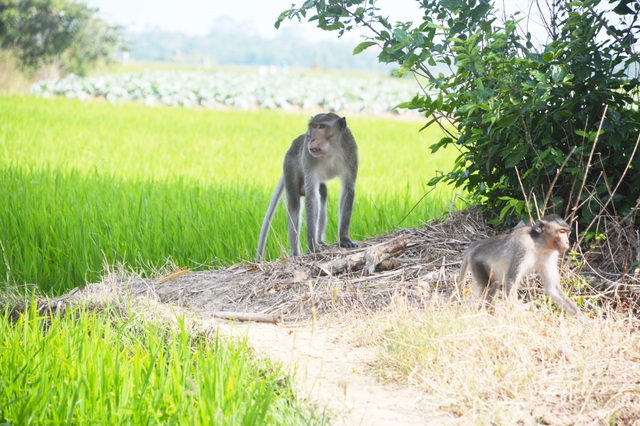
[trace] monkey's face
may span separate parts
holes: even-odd
[[[552,230],[555,245],[557,250],[562,253],[570,248],[569,235],[569,228],[566,227],[554,226]]]
[[[309,126],[307,134],[308,140],[308,150],[312,156],[317,157],[325,156],[331,153],[332,145],[332,139],[335,133],[335,122],[311,122]]]
[[[531,229],[531,234],[534,239],[541,238],[546,250],[555,250],[561,253],[563,253],[570,248],[569,235],[570,227],[560,216],[553,214],[544,217],[536,222]]]

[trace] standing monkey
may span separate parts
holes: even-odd
[[[318,252],[322,245],[327,222],[327,189],[326,182],[336,177],[341,178],[342,188],[339,207],[339,243],[341,247],[352,248],[357,246],[350,238],[349,230],[355,192],[355,184],[358,168],[358,149],[354,138],[346,123],[346,119],[333,113],[317,114],[309,120],[307,134],[298,136],[294,141],[284,157],[283,174],[276,187],[265,216],[260,233],[257,252],[257,261],[262,261],[268,232],[279,200],[284,189],[286,193],[288,219],[288,233],[291,256],[300,255],[299,235],[301,210],[301,197],[305,196],[305,208],[307,220],[307,244],[309,252]]]
[[[492,301],[499,287],[504,285],[507,296],[512,297],[516,293],[519,282],[528,273],[534,271],[539,275],[547,295],[566,311],[574,315],[579,313],[578,307],[561,291],[558,264],[559,255],[569,249],[569,225],[559,216],[554,214],[542,218],[532,226],[518,227],[509,234],[497,236],[472,243],[465,253],[462,263],[457,290],[459,295],[466,277],[467,269],[471,269],[474,282],[474,294],[486,303]]]

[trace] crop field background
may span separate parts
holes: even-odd
[[[81,99],[103,98],[114,104],[129,101],[140,101],[149,106],[160,105],[211,108],[230,107],[236,109],[247,109],[314,110],[354,111],[370,114],[378,114],[390,111],[400,102],[410,100],[415,96],[417,87],[413,78],[393,78],[370,75],[365,77],[350,73],[346,75],[337,73],[289,72],[285,69],[264,67],[261,71],[235,69],[218,69],[211,71],[186,71],[182,72],[154,71],[129,72],[83,78],[72,75],[60,80],[39,82],[32,87],[32,93],[44,97],[59,96]],[[396,110],[396,114],[407,113],[403,110]]]
[[[294,137],[304,132],[310,114],[265,110],[215,110],[162,107],[151,108],[141,103],[84,102],[58,98],[48,99],[20,96],[1,96],[0,103],[0,183],[3,207],[0,211],[1,279],[5,285],[35,284],[43,291],[52,295],[99,279],[106,268],[122,264],[145,276],[168,264],[199,270],[253,259],[260,225],[281,170],[282,158]],[[359,144],[360,165],[351,235],[357,240],[403,227],[417,226],[447,210],[455,198],[452,187],[428,188],[427,181],[439,172],[446,171],[457,155],[456,151],[432,154],[429,147],[442,136],[437,125],[419,132],[424,120],[347,116],[348,122]],[[267,249],[267,260],[288,253],[284,206],[280,207],[274,220]],[[336,241],[338,181],[331,185],[327,242]]]

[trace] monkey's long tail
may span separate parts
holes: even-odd
[[[268,234],[276,208],[284,188],[284,177],[281,177],[277,185],[264,218],[261,229],[259,239],[256,258],[256,262],[260,262],[263,257]]]
[[[450,301],[453,301],[454,299],[461,300],[467,273],[468,269],[468,253],[465,253],[460,269],[458,276],[458,278],[453,291],[451,295]]]

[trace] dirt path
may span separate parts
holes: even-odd
[[[296,389],[301,397],[316,403],[320,407],[327,407],[333,414],[334,425],[439,425],[454,424],[454,420],[450,414],[438,411],[435,403],[422,393],[403,388],[382,384],[367,372],[367,365],[374,360],[376,349],[371,347],[356,347],[336,328],[304,326],[290,327],[270,324],[253,323],[218,326],[233,334],[248,337],[249,344],[260,354],[280,363],[294,376]]]

